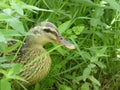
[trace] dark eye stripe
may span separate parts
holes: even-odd
[[[44,29],[45,32],[55,34],[53,35],[58,36],[56,32],[54,31],[49,30],[51,29]]]
[[[44,29],[44,31],[48,33],[52,31],[49,29]]]

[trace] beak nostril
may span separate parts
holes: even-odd
[[[64,40],[63,39],[60,35],[59,38],[60,40]]]
[[[64,38],[61,37],[60,39],[62,40]]]

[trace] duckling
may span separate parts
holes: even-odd
[[[52,62],[50,57],[49,54],[46,54],[47,52],[44,48],[43,46],[48,43],[51,42],[57,43],[69,49],[75,49],[75,46],[71,44],[67,41],[64,39],[63,38],[58,31],[56,26],[52,23],[50,22],[44,21],[40,23],[34,27],[28,32],[32,33],[26,37],[25,43],[22,47],[20,51],[20,55],[19,53],[17,60],[16,58],[15,63],[19,63],[23,65],[23,67],[19,74],[19,76],[23,77],[27,82],[22,82],[23,85],[27,87],[28,86],[35,84],[35,83],[40,81],[44,78],[45,78],[49,71],[50,71],[51,63]],[[37,58],[38,58],[38,60],[34,60]]]

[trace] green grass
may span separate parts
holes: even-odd
[[[119,21],[120,17],[119,18],[120,12],[120,0],[107,0],[103,1],[99,0],[45,0],[5,0],[1,0],[0,5],[0,51],[1,55],[0,60],[0,73],[4,74],[4,76],[0,78],[0,86],[1,90],[14,90],[11,86],[11,80],[24,80],[16,74],[21,70],[21,65],[14,65],[13,61],[16,57],[23,42],[28,30],[33,27],[38,23],[42,21],[47,20],[53,23],[58,26],[59,32],[68,40],[76,46],[76,50],[68,50],[62,47],[56,48],[56,45],[49,44],[44,46],[48,50],[56,49],[50,53],[52,60],[52,65],[51,70],[47,77],[39,83],[36,84],[28,88],[28,90],[117,90],[120,85],[120,45],[120,25]],[[12,40],[17,42],[11,46],[8,46],[8,42]],[[16,50],[16,55],[8,54]],[[10,64],[3,63],[7,61],[11,62]],[[9,68],[6,70],[2,69],[4,68]]]

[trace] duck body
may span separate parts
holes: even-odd
[[[40,57],[43,53],[46,53],[46,50],[42,47],[31,47],[33,48],[29,47],[31,48],[26,47],[28,48],[23,47],[25,48],[21,50],[21,54],[19,56],[17,61],[16,62],[16,63],[20,63],[24,66],[20,73],[19,72],[19,76],[20,76],[28,82],[23,82],[21,83],[25,86],[29,86],[32,85],[37,82],[42,80],[48,73],[50,69],[51,65],[51,59],[49,55],[46,55],[39,59],[34,62],[31,62],[36,58]]]
[[[42,22],[36,26],[29,31],[31,34],[26,37],[26,39],[25,43],[22,47],[19,54],[17,60],[16,58],[15,63],[19,63],[23,65],[23,67],[19,74],[19,76],[26,80],[28,82],[21,82],[23,85],[27,87],[28,86],[35,84],[37,82],[41,81],[48,73],[50,69],[51,65],[51,59],[47,52],[43,47],[46,43],[53,42],[60,44],[70,49],[74,49],[74,46],[70,44],[65,40],[62,37],[58,32],[57,29],[57,27],[53,24],[49,22]]]

